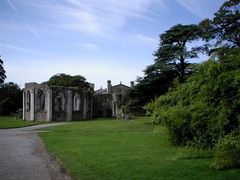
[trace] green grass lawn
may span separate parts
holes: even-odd
[[[21,119],[17,119],[13,116],[0,116],[0,129],[13,128],[22,127],[34,125],[38,124],[42,124],[44,122],[36,122],[24,121]]]
[[[209,168],[210,159],[183,159],[177,158],[179,153],[179,148],[170,145],[168,141],[167,132],[164,127],[154,128],[149,119],[145,118],[140,118],[130,121],[123,121],[102,119],[90,121],[75,122],[71,124],[48,128],[49,132],[42,132],[38,134],[42,138],[48,149],[52,153],[61,161],[69,173],[76,179],[94,179],[98,180],[117,179],[125,179],[135,180],[143,179],[143,180],[158,179],[240,179],[240,170],[217,171]]]

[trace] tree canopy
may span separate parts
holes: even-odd
[[[62,73],[58,73],[60,74],[53,75],[46,83],[49,85],[59,86],[70,87],[76,87],[85,89],[92,88],[88,82],[86,82],[86,78],[80,75],[77,75],[73,76]]]
[[[204,39],[207,41],[214,40],[215,46],[224,45],[230,47],[240,47],[240,0],[229,0],[225,2],[215,14],[213,19],[206,19],[201,22],[200,23],[200,27],[201,26],[204,32]]]
[[[15,113],[18,109],[22,107],[22,91],[18,85],[12,82],[8,82],[10,83],[5,83],[0,86],[0,115],[10,115],[11,113]]]
[[[215,14],[213,19],[206,19],[199,24],[199,27],[202,28],[201,36],[206,42],[205,46],[210,47],[209,55],[213,55],[210,59],[196,66],[195,72],[182,83],[177,84],[165,94],[160,96],[153,101],[145,105],[145,109],[152,114],[153,123],[164,125],[168,128],[171,142],[177,145],[192,146],[199,148],[210,148],[215,152],[213,162],[211,167],[218,169],[222,169],[236,167],[240,167],[240,100],[239,102],[240,94],[240,46],[239,36],[240,18],[239,14],[240,6],[240,0],[228,0],[220,7],[219,11]],[[169,47],[161,46],[155,54],[163,58],[158,59],[162,62],[166,62],[174,67],[175,59],[180,60],[178,56],[193,57],[197,54],[188,53],[184,52],[182,46],[176,47],[174,45]],[[169,41],[165,34],[160,36],[163,43]],[[196,49],[202,50],[202,46]]]
[[[160,45],[156,52],[154,52],[155,59],[153,64],[146,67],[144,71],[144,77],[138,78],[136,86],[132,88],[129,92],[129,98],[127,102],[127,106],[130,112],[135,112],[133,113],[141,112],[145,112],[142,108],[146,103],[161,95],[165,94],[169,88],[176,78],[182,82],[183,82],[187,75],[191,74],[192,70],[192,65],[186,61],[188,60],[197,57],[197,53],[201,50],[196,47],[194,47],[189,50],[188,51],[187,44],[199,39],[201,34],[201,29],[196,25],[183,25],[179,24],[172,27],[164,33],[160,35]]]
[[[6,77],[5,73],[6,73],[3,67],[3,62],[1,58],[0,60],[0,84],[4,83],[4,81]]]
[[[198,52],[200,51],[198,48],[194,47],[188,50],[187,44],[197,40],[200,39],[202,31],[201,30],[198,25],[190,24],[192,25],[186,25],[178,24],[172,27],[164,33],[160,35],[160,43],[159,47],[155,53],[154,51],[155,60],[155,64],[167,64],[168,66],[172,67],[172,69],[176,71],[177,75],[177,76],[181,81],[184,80],[185,76],[190,72],[189,65],[190,64],[186,61],[190,59],[198,57]],[[159,66],[155,65],[155,68]]]

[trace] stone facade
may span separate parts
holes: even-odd
[[[80,120],[91,119],[94,117],[118,117],[122,113],[121,106],[124,98],[127,94],[127,91],[131,88],[127,86],[120,83],[120,84],[113,86],[111,85],[111,81],[107,81],[107,89],[100,89],[94,92],[93,90],[85,90],[77,88],[72,87],[68,87],[48,86],[47,84],[27,83],[25,84],[25,88],[23,92],[23,120],[36,121],[34,120],[43,121],[65,121]]]
[[[38,120],[49,121],[47,122],[56,121],[65,121],[91,119],[93,115],[93,91],[89,90],[85,90],[72,87],[65,87],[49,86],[45,84],[30,83],[26,83],[25,88],[23,92],[23,119],[31,121]]]
[[[100,89],[95,92],[94,97],[94,117],[116,117],[120,116],[123,112],[122,111],[121,106],[126,95],[130,87],[127,86],[120,83],[120,84],[113,86],[112,87],[111,82],[110,79],[107,83],[107,88],[105,89]]]

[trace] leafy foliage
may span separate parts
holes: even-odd
[[[240,47],[240,0],[228,0],[223,4],[215,15],[213,19],[206,19],[201,22],[200,25],[204,31],[204,39],[208,41],[213,39],[216,43],[215,44],[216,46],[221,45],[225,45],[231,47]]]
[[[197,66],[193,75],[182,84],[180,84],[170,90],[166,95],[158,97],[156,100],[149,103],[144,107],[148,112],[152,114],[153,123],[159,125],[164,125],[168,128],[171,142],[177,145],[183,145],[188,147],[184,153],[188,159],[190,151],[190,157],[198,157],[199,153],[192,153],[192,149],[210,149],[214,147],[215,153],[214,161],[211,166],[216,169],[222,169],[236,167],[240,167],[240,138],[239,134],[240,130],[240,51],[239,47],[240,45],[239,25],[240,15],[239,13],[240,5],[240,0],[229,0],[222,5],[212,20],[208,19],[203,20],[198,26],[203,29],[200,35],[207,43],[212,39],[214,47],[208,53],[212,55],[211,59]],[[175,47],[172,49],[159,46],[159,52],[160,56],[165,57],[167,62],[171,65],[174,65],[174,61],[168,61],[177,57],[175,56],[179,49]],[[209,48],[211,44],[205,44],[203,47],[195,47],[196,52],[205,50]],[[170,58],[165,51],[165,49],[173,54]],[[194,57],[194,53],[190,52],[188,57]],[[185,54],[183,50],[179,55]]]
[[[143,78],[139,78],[137,85],[130,89],[128,96],[127,107],[126,109],[131,112],[137,114],[145,114],[145,112],[143,108],[142,108],[146,103],[162,94],[166,93],[173,80],[175,76],[174,72],[170,70],[166,70],[166,71],[159,73],[150,73]]]
[[[1,58],[0,61],[0,84],[4,83],[4,81],[6,78],[5,71],[3,67],[3,62]]]
[[[0,115],[10,115],[11,113],[15,113],[18,109],[22,107],[22,92],[19,86],[18,85],[11,82],[10,83],[6,83],[1,85],[0,88]]]
[[[78,75],[73,76],[62,73],[60,73],[51,77],[46,83],[49,85],[59,86],[70,87],[76,87],[83,88],[85,89],[92,88],[90,84],[91,83],[86,82],[86,81],[85,77]]]
[[[240,135],[238,131],[238,133],[234,132],[219,139],[219,140],[216,146],[216,151],[214,159],[212,164],[211,165],[212,168],[219,169],[224,169],[236,167],[240,167]]]
[[[183,81],[186,75],[190,72],[192,72],[188,69],[189,63],[186,61],[189,59],[198,57],[197,53],[201,50],[200,49],[196,47],[194,47],[189,50],[187,48],[187,43],[190,43],[199,39],[201,35],[202,32],[200,28],[196,25],[190,24],[192,25],[186,25],[178,24],[172,27],[164,33],[160,35],[160,45],[158,49],[154,54],[155,58],[155,64],[163,64],[163,63],[168,65],[173,68],[172,69],[176,71],[178,79],[179,77],[181,81]]]
[[[193,145],[199,147],[213,147],[218,142],[219,138],[236,130],[240,127],[240,67],[240,54],[238,50],[238,54],[234,55],[221,57],[218,61],[210,60],[200,65],[197,72],[184,83],[180,85],[175,89],[173,89],[165,95],[158,98],[154,101],[146,105],[145,109],[152,113],[153,123],[165,125],[168,127],[171,139],[174,144],[181,145]]]
[[[165,94],[176,78],[180,80],[179,82],[183,82],[186,77],[193,72],[193,65],[187,62],[187,59],[195,58],[200,49],[196,47],[194,47],[190,50],[187,49],[186,44],[199,39],[201,32],[200,28],[196,25],[183,25],[179,24],[174,26],[168,30],[164,33],[160,35],[160,46],[154,54],[155,60],[154,64],[147,66],[144,72],[144,78],[138,78],[136,86],[130,90],[129,95],[129,99],[127,102],[127,109],[131,112],[141,114],[145,113],[142,107],[148,102],[154,99],[160,95]]]

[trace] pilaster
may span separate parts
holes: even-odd
[[[30,107],[30,120],[33,121],[35,120],[35,91],[34,90],[30,90],[30,98],[31,96],[30,100],[31,98]]]
[[[47,113],[47,121],[50,122],[52,121],[52,91],[50,88],[47,92],[47,99],[46,101],[47,105],[46,103]]]
[[[68,96],[67,94],[67,105],[66,109],[67,113],[67,121],[71,121],[72,119],[72,107],[73,109],[72,105],[73,107],[72,98],[72,92],[73,91],[69,90],[67,92]]]

